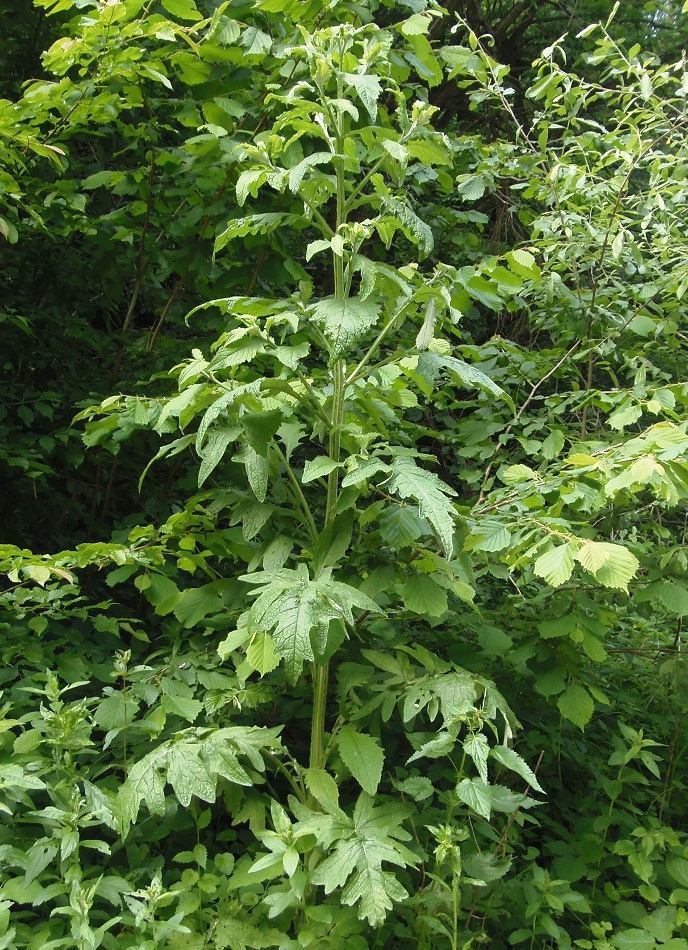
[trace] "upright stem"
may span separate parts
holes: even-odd
[[[320,663],[315,661],[313,665],[313,711],[311,727],[310,768],[323,768],[325,763],[324,739],[329,673],[329,662]],[[332,379],[333,389],[328,448],[329,458],[338,463],[341,449],[341,430],[344,422],[346,375],[346,363],[340,356],[332,367]],[[336,173],[336,219],[334,233],[346,222],[346,186],[344,170],[344,119],[341,112],[329,112],[336,129],[334,162]],[[339,469],[334,469],[328,477],[325,529],[335,519],[339,489]],[[344,255],[333,253],[334,297],[343,301],[346,295]],[[343,82],[340,70],[338,78],[337,98],[343,98]]]

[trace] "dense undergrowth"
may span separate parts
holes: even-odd
[[[685,504],[688,493],[685,326],[688,72],[645,37],[632,44],[616,38],[613,20],[552,42],[516,85],[471,23],[431,2],[301,3],[282,0],[225,3],[39,0],[36,38],[54,30],[39,75],[0,105],[0,225],[7,296],[1,316],[6,400],[0,419],[0,476],[4,482],[0,771],[0,948],[339,948],[579,947],[591,950],[680,950],[688,938],[688,844],[685,814],[687,690],[681,620],[688,612]],[[680,32],[686,11],[663,11],[663,26]]]

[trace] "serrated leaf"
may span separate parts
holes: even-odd
[[[339,810],[339,789],[334,777],[323,769],[317,768],[309,768],[304,770],[304,776],[307,789],[316,801],[328,812],[336,814]]]
[[[310,169],[321,164],[332,162],[334,156],[329,152],[315,152],[308,155],[297,164],[289,170],[288,179],[289,189],[296,195],[304,178]]]
[[[560,455],[565,443],[565,438],[562,430],[553,429],[543,443],[539,453],[547,460],[552,460]]]
[[[443,482],[433,473],[421,469],[412,462],[406,460],[397,462],[389,489],[402,498],[416,498],[421,516],[425,518],[435,530],[447,555],[451,556],[453,549],[454,519],[455,515],[454,507],[447,495],[455,494],[454,490]]]
[[[384,761],[384,753],[376,739],[368,735],[357,732],[352,726],[343,726],[337,737],[337,744],[342,760],[353,776],[365,792],[372,796],[376,794],[381,778]]]
[[[134,764],[130,769],[126,781],[119,791],[118,802],[124,834],[128,829],[129,825],[136,820],[141,802],[145,802],[151,815],[165,815],[164,779],[160,773],[167,763],[167,748],[162,747]]]
[[[426,166],[450,164],[451,160],[450,154],[447,148],[440,139],[418,138],[407,142],[406,145],[409,154]]]
[[[377,103],[380,97],[382,90],[378,77],[372,74],[345,73],[343,78],[356,92],[369,115],[371,122],[375,122],[377,115]]]
[[[428,532],[428,525],[419,515],[417,507],[412,505],[398,505],[394,504],[386,507],[380,516],[379,525],[383,540],[393,549],[398,550],[409,545],[424,533]]]
[[[359,904],[359,918],[368,920],[371,926],[376,927],[384,922],[387,911],[392,909],[394,901],[400,902],[408,898],[408,892],[399,882],[393,873],[385,871],[372,867],[367,867],[355,874],[340,896],[343,903],[347,905]]]
[[[576,556],[584,568],[594,575],[596,580],[604,586],[627,591],[629,582],[636,573],[640,566],[636,557],[626,547],[608,542],[596,542],[590,541],[584,543]]]
[[[280,657],[276,655],[274,642],[268,633],[263,631],[258,634],[247,650],[246,655],[246,660],[251,667],[262,676],[270,672],[278,666],[280,662]]]
[[[320,456],[315,459],[306,461],[303,471],[302,478],[302,483],[307,483],[326,476],[341,465],[327,456]]]
[[[490,818],[492,806],[491,803],[491,791],[489,786],[480,778],[466,778],[458,783],[456,790],[457,797],[476,813],[487,820]]]
[[[228,446],[237,438],[241,431],[238,427],[226,428],[214,427],[205,441],[201,453],[201,463],[198,474],[198,488],[202,487],[223,458]]]
[[[618,932],[614,936],[612,942],[612,946],[619,950],[653,950],[657,945],[654,936],[646,931],[639,928],[632,928],[630,929]]]
[[[397,198],[384,198],[382,211],[391,217],[402,230],[408,239],[417,245],[421,259],[432,253],[434,245],[432,230],[405,202]]]
[[[583,729],[590,719],[594,711],[594,702],[588,691],[577,684],[570,684],[559,698],[557,705],[563,717],[569,720]]]
[[[437,309],[435,297],[431,297],[427,303],[423,323],[417,335],[415,342],[416,349],[419,351],[427,350],[433,339],[437,315]]]
[[[240,577],[244,582],[263,586],[248,614],[249,626],[272,634],[276,652],[285,659],[285,669],[290,682],[295,682],[301,673],[304,662],[314,661],[313,641],[317,642],[319,654],[325,655],[329,636],[342,635],[335,629],[331,630],[331,621],[353,624],[353,607],[376,613],[382,612],[377,604],[352,586],[330,580],[326,572],[319,580],[311,580],[305,565],[300,565],[296,571],[285,569],[272,573],[258,572]]]
[[[333,356],[338,357],[348,352],[378,321],[379,311],[374,302],[355,297],[340,299],[329,297],[321,300],[312,307],[313,320],[323,325],[326,334],[331,342]]]
[[[260,455],[249,445],[246,445],[240,454],[235,455],[235,459],[244,463],[249,484],[255,496],[260,503],[264,502],[267,494],[269,469],[269,463],[268,458]]]
[[[383,148],[386,150],[391,157],[400,163],[405,165],[408,160],[408,152],[405,146],[396,140],[394,139],[385,139],[382,143]]]
[[[487,762],[490,749],[489,744],[485,736],[481,733],[476,733],[468,737],[463,744],[463,749],[466,754],[470,756],[474,763],[483,782],[488,783]]]
[[[659,598],[661,602],[668,611],[680,617],[688,615],[688,590],[682,586],[672,582],[661,582],[659,586]]]
[[[184,742],[171,745],[167,773],[167,777],[174,790],[177,799],[184,807],[188,807],[193,796],[209,803],[214,802],[216,797],[216,780],[210,777],[204,765],[200,760],[198,745]]]
[[[471,539],[471,549],[474,550],[490,552],[497,552],[503,550],[509,546],[512,540],[512,535],[506,526],[500,523],[496,523],[479,529],[480,533],[476,540],[474,535]]]
[[[505,402],[513,409],[513,402],[510,396],[488,376],[477,368],[454,357],[433,353],[423,353],[418,356],[417,372],[426,378],[432,386],[440,373],[446,371],[465,388],[473,390],[477,389]]]
[[[569,579],[573,571],[575,546],[570,543],[565,543],[546,552],[537,559],[533,566],[534,573],[545,580],[549,584],[554,587],[558,587]]]
[[[507,768],[514,772],[524,779],[530,787],[544,794],[544,791],[538,782],[534,773],[525,761],[515,750],[503,745],[493,746],[490,752],[491,757]]]
[[[240,418],[241,426],[251,447],[261,456],[266,456],[271,442],[280,427],[282,420],[282,412],[278,409],[269,411],[244,413]]]
[[[273,213],[256,214],[231,220],[223,231],[215,238],[214,247],[214,252],[217,253],[233,240],[249,235],[266,234],[276,229],[279,225],[288,226],[294,222],[296,215],[272,212]]]
[[[505,255],[507,263],[512,271],[522,277],[529,278],[537,278],[540,273],[539,269],[532,254],[524,249],[514,249]]]
[[[442,587],[428,574],[415,573],[408,579],[403,588],[402,597],[405,607],[414,613],[431,617],[440,616],[446,612],[448,604],[446,590]]]

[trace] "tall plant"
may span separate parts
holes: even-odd
[[[108,402],[105,413],[135,413],[162,434],[182,430],[155,458],[196,449],[200,494],[169,523],[193,569],[206,555],[198,520],[210,512],[232,568],[222,604],[217,581],[181,593],[152,571],[136,580],[163,614],[191,595],[195,618],[223,611],[231,629],[218,650],[244,684],[257,673],[288,703],[302,701],[304,674],[311,686],[308,755],[298,733],[277,757],[285,794],[270,794],[270,830],[256,832],[265,850],[237,867],[236,887],[270,880],[264,904],[272,915],[325,941],[337,905],[356,905],[359,917],[379,927],[394,902],[409,898],[410,870],[426,861],[435,912],[412,925],[423,947],[440,929],[457,946],[460,878],[482,883],[499,878],[509,866],[500,846],[488,854],[463,829],[462,813],[488,823],[494,811],[510,813],[534,801],[491,782],[494,769],[511,769],[537,790],[537,778],[509,744],[516,721],[492,683],[432,654],[420,640],[433,640],[432,628],[447,612],[450,597],[472,604],[470,565],[458,551],[455,491],[432,470],[433,456],[423,451],[408,413],[429,408],[438,380],[507,400],[491,379],[451,354],[460,314],[452,304],[457,272],[446,264],[427,265],[434,238],[410,201],[414,179],[441,176],[452,158],[447,140],[431,128],[433,110],[408,82],[400,45],[430,57],[428,14],[416,14],[392,30],[343,24],[301,34],[282,48],[279,76],[265,102],[272,125],[235,145],[237,213],[215,240],[216,255],[284,228],[302,235],[306,259],[297,291],[287,298],[249,296],[214,299],[189,314],[194,322],[210,307],[223,312],[227,329],[206,354],[199,350],[173,371],[180,391],[168,400],[122,398]],[[164,808],[163,775],[181,801],[214,800],[217,777],[248,787],[257,777],[222,763],[222,742],[245,743],[252,729],[237,727],[216,732],[186,758],[178,754],[179,738],[165,742],[134,764],[120,794],[122,829],[136,820],[142,801],[153,814]],[[405,763],[383,778],[385,746],[399,741],[399,728],[406,738]],[[339,784],[350,778],[362,789],[357,798],[340,802]],[[408,255],[399,267],[387,260],[396,236],[396,257]],[[255,791],[252,808],[265,809],[266,800]],[[418,761],[429,760],[429,775],[418,774]],[[393,787],[405,794],[405,805],[390,797]],[[384,727],[394,716],[399,727],[391,732]],[[320,887],[329,909],[318,908]]]

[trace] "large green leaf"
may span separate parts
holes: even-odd
[[[413,497],[418,503],[420,513],[435,529],[447,556],[453,552],[453,541],[455,512],[453,504],[447,496],[455,494],[454,490],[439,479],[437,475],[420,468],[411,460],[403,459],[395,463],[393,477],[389,485],[391,491],[404,499]]]
[[[328,297],[317,302],[312,308],[313,319],[322,325],[330,342],[332,357],[339,357],[348,353],[377,322],[379,317],[379,309],[373,301],[353,297],[342,299]]]
[[[426,574],[414,573],[404,585],[402,596],[405,607],[417,614],[432,617],[440,616],[446,612],[448,604],[446,590],[435,581],[431,575]]]
[[[554,587],[560,586],[570,578],[574,567],[574,555],[576,548],[572,543],[564,543],[547,551],[538,558],[533,565],[533,569],[536,575],[541,577],[549,584]]]
[[[346,904],[357,904],[359,916],[374,926],[380,926],[395,901],[404,900],[408,895],[392,873],[381,870],[384,862],[403,867],[416,865],[419,859],[401,843],[411,838],[402,825],[412,810],[404,806],[387,804],[376,808],[370,797],[363,792],[356,805],[353,820],[330,821],[327,832],[320,831],[318,837],[322,840],[326,835],[334,845],[315,869],[312,878],[313,883],[324,887],[327,895],[336,889],[344,888],[341,899]],[[306,822],[304,830],[308,829],[310,824],[315,830],[316,824]]]
[[[351,625],[354,621],[353,608],[376,613],[382,612],[377,604],[352,586],[331,579],[330,572],[324,571],[319,579],[311,580],[306,565],[300,564],[296,570],[283,569],[277,572],[257,572],[239,578],[244,582],[262,587],[256,594],[256,600],[248,615],[249,625],[258,631],[271,632],[276,652],[285,659],[285,670],[291,682],[295,682],[300,675],[305,662],[312,662],[315,657],[313,643],[317,643],[318,655],[326,655],[329,637],[337,634],[336,624],[331,627],[331,621],[337,620]]]

